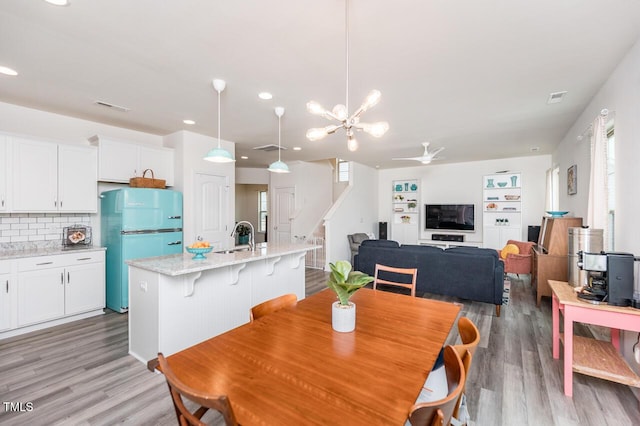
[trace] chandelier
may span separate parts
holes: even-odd
[[[372,90],[367,96],[362,104],[353,114],[349,115],[349,12],[349,0],[345,0],[345,42],[346,46],[345,50],[346,54],[346,100],[345,104],[337,104],[331,111],[327,110],[321,105],[314,101],[307,102],[307,110],[314,115],[319,115],[331,120],[339,121],[339,124],[334,124],[324,127],[310,129],[306,132],[306,136],[309,140],[314,141],[319,140],[335,132],[341,128],[345,129],[347,137],[347,146],[350,151],[356,151],[358,148],[358,143],[354,135],[354,131],[363,131],[375,137],[380,137],[386,133],[389,128],[388,122],[364,123],[360,121],[360,115],[380,102],[381,92],[377,90]]]

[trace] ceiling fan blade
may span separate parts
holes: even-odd
[[[411,160],[420,161],[424,158],[422,156],[420,157],[410,157],[396,158],[392,158],[392,160]]]

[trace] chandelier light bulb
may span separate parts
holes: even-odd
[[[306,137],[311,141],[315,141],[320,140],[327,136],[328,132],[325,128],[310,128],[306,133]]]
[[[318,103],[314,101],[311,101],[307,103],[307,111],[313,114],[316,115],[324,116],[327,112],[323,106]]]
[[[362,108],[363,112],[374,106],[378,104],[381,98],[381,92],[377,90],[373,89],[367,96],[361,107]]]
[[[362,130],[363,130],[372,136],[377,137],[377,138],[382,136],[388,131],[389,127],[388,122],[375,122],[377,123],[366,124],[362,123]]]
[[[332,112],[335,116],[337,120],[341,121],[345,121],[348,117],[348,113],[345,105],[341,104],[337,104],[333,109]]]
[[[357,141],[354,136],[349,136],[348,139],[347,146],[349,151],[353,152],[357,150],[359,146]]]

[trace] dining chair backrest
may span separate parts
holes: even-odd
[[[463,360],[463,364],[466,376],[468,379],[471,361],[471,357],[465,360],[464,353],[467,351],[474,355],[480,341],[480,334],[476,325],[467,317],[461,317],[458,322],[458,329],[462,344],[456,345],[453,346]],[[459,399],[454,410],[453,416],[458,419],[462,398]]]
[[[457,403],[462,393],[466,379],[463,359],[466,358],[469,364],[473,355],[467,350],[462,359],[451,345],[444,348],[444,359],[448,388],[448,395],[442,399],[434,401],[418,403],[412,406],[408,417],[412,426],[422,426],[449,425],[452,416]]]
[[[376,264],[374,274],[373,289],[376,290],[378,285],[381,284],[401,287],[410,289],[411,293],[411,296],[415,297],[416,290],[417,268],[403,268],[388,266],[380,264]],[[402,275],[409,276],[404,280],[399,280]]]
[[[259,318],[269,314],[286,307],[296,305],[297,301],[297,296],[294,294],[287,294],[268,300],[257,305],[251,308],[250,313],[250,317],[251,321]]]
[[[201,420],[202,416],[210,409],[218,411],[224,419],[226,426],[233,426],[238,425],[236,418],[227,395],[211,395],[200,392],[192,388],[180,380],[171,369],[166,359],[162,353],[158,353],[158,360],[160,368],[165,377],[171,396],[179,425],[184,426],[207,426]],[[184,405],[183,397],[200,405],[196,411],[192,412]]]

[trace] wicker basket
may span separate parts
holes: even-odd
[[[145,169],[143,173],[142,177],[138,177],[130,178],[129,183],[130,187],[141,188],[151,188],[166,189],[166,180],[162,179],[157,179],[155,178],[153,170],[149,169]],[[148,171],[151,173],[151,178],[144,177]]]

